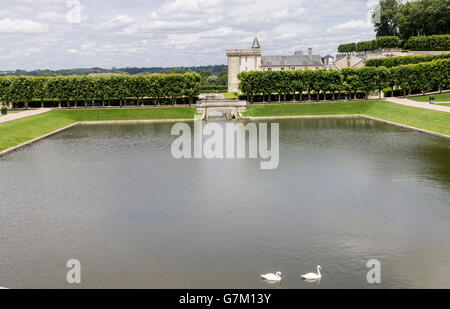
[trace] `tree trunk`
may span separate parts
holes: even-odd
[[[302,92],[300,92],[299,97],[299,101],[302,102]]]
[[[71,108],[70,101],[67,101],[67,107],[70,109]]]
[[[84,103],[85,108],[87,108],[87,100],[85,98]]]
[[[176,105],[175,104],[175,99],[176,98],[172,97],[172,106]]]
[[[28,102],[25,102],[25,109],[28,110]]]
[[[105,107],[105,100],[103,98],[102,103],[102,107]]]
[[[271,103],[271,94],[269,94],[268,97],[268,103]]]
[[[284,97],[284,103],[286,103],[287,96],[285,92]]]
[[[278,102],[281,103],[281,94],[278,94]]]
[[[157,104],[157,99],[155,97],[154,101],[154,105],[156,108]]]
[[[311,94],[309,90],[308,91],[308,101],[311,101]]]
[[[122,108],[123,104],[123,100],[121,98],[120,100],[120,108]]]
[[[439,92],[440,93],[442,93],[442,86],[440,85],[438,86]]]
[[[44,108],[44,100],[41,100],[41,108]]]

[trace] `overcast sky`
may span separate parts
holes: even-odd
[[[335,57],[339,43],[372,39],[376,36],[367,16],[377,0],[150,0],[1,0],[0,13],[0,71],[20,69],[62,69],[86,67],[101,67],[105,68],[133,66],[141,67],[162,66],[192,66],[228,63],[224,52],[230,48],[249,48],[255,36],[259,37],[263,54],[292,54],[296,49],[305,50],[310,47],[323,56],[330,54]]]

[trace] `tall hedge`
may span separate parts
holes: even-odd
[[[450,34],[445,35],[421,36],[416,36],[410,37],[403,47],[406,49],[416,51],[450,51]]]
[[[385,48],[400,48],[402,44],[401,39],[395,36],[386,36],[384,37],[380,37],[374,40],[368,41],[364,41],[356,43],[343,44],[338,47],[338,52],[343,53],[361,52],[372,51]]]
[[[318,100],[320,93],[334,95],[341,92],[345,92],[356,98],[356,93],[363,93],[367,96],[371,92],[380,91],[385,88],[397,86],[404,90],[405,95],[413,90],[420,90],[425,91],[432,88],[447,88],[450,84],[450,59],[443,59],[430,62],[398,66],[389,69],[384,67],[347,68],[340,70],[309,70],[287,71],[264,71],[244,72],[239,75],[241,91],[249,97],[251,103],[255,95],[267,95],[270,102],[271,94],[277,94],[279,102],[283,96],[285,101],[287,95],[295,96],[299,95],[301,101],[305,91],[311,99],[311,93],[315,93]]]
[[[101,100],[104,104],[113,100],[120,100],[120,107],[130,98],[136,99],[138,103],[144,98],[153,98],[158,105],[160,98],[170,98],[173,105],[176,98],[189,98],[189,103],[193,103],[193,99],[200,94],[200,75],[195,73],[187,73],[185,74],[155,74],[130,76],[126,75],[98,77],[81,76],[57,77],[26,77],[22,76],[6,77],[0,77],[0,101],[16,104],[23,101],[28,108],[28,103],[35,99],[41,101],[42,107],[45,100],[56,100],[61,108],[65,103],[67,107],[76,106],[81,102],[87,107],[94,100]]]
[[[430,62],[435,60],[444,59],[450,59],[450,53],[448,54],[435,55],[415,56],[409,56],[393,57],[374,59],[370,59],[366,61],[366,66],[373,67],[379,67],[383,66],[389,68],[401,65],[414,64],[426,62]]]

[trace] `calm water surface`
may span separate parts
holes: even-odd
[[[174,160],[171,155],[171,124],[79,126],[0,159],[0,286],[15,288],[66,288],[66,261],[79,258],[82,268],[82,287],[89,288],[430,288],[450,288],[450,145],[448,141],[361,119],[334,120],[289,120],[280,122],[280,167],[275,170],[260,170],[259,160]],[[382,263],[382,284],[375,286],[366,283],[366,261],[375,258]],[[323,265],[323,278],[319,285],[299,281],[299,274],[314,271],[317,264]],[[284,277],[281,285],[269,285],[258,278],[260,273],[283,271]]]

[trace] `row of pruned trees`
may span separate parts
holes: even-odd
[[[351,98],[356,98],[356,93],[364,93],[367,99],[369,93],[377,91],[381,94],[382,89],[398,86],[406,92],[418,89],[423,91],[435,87],[441,89],[450,85],[450,58],[431,62],[400,66],[389,69],[384,67],[347,68],[339,70],[307,70],[285,71],[262,71],[244,72],[239,75],[241,91],[248,96],[248,100],[252,103],[255,95],[262,95],[264,100],[266,95],[270,103],[272,94],[277,94],[279,101],[289,95],[294,95],[295,99],[302,101],[305,93],[311,101],[311,94],[316,94],[316,99],[319,100],[319,94],[331,94],[333,101],[336,94],[346,93]]]
[[[194,98],[200,94],[200,75],[195,73],[187,73],[185,74],[153,74],[128,76],[130,75],[117,75],[93,77],[89,76],[49,77],[30,77],[22,76],[0,77],[0,100],[12,104],[23,102],[26,109],[32,100],[40,99],[42,107],[45,100],[57,100],[59,106],[66,105],[67,107],[76,106],[81,102],[86,106],[92,100],[101,100],[103,107],[106,103],[110,104],[111,100],[120,100],[120,107],[127,103],[127,99],[134,98],[138,103],[144,99],[152,98],[155,105],[159,105],[161,98],[170,98],[173,106],[178,98],[189,98],[189,104],[193,103]]]

